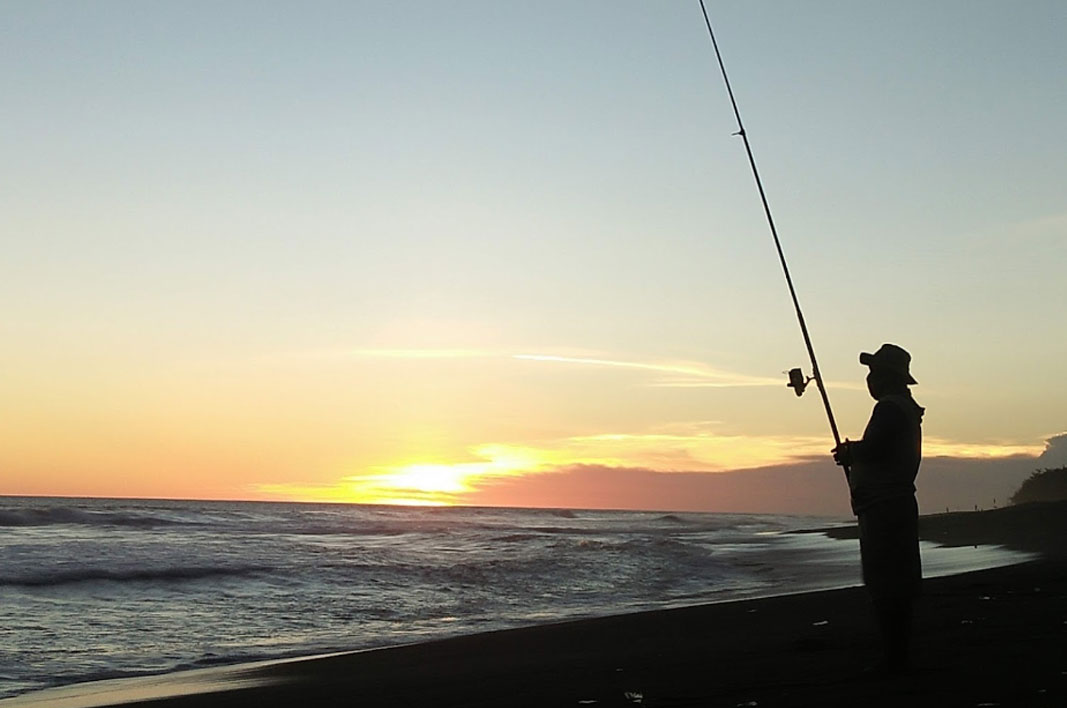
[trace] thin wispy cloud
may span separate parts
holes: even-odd
[[[784,387],[784,378],[749,375],[720,369],[700,362],[656,361],[640,361],[592,355],[571,355],[524,353],[495,349],[452,347],[340,347],[277,353],[274,358],[288,360],[342,361],[354,359],[407,360],[477,359],[504,359],[590,367],[625,369],[657,375],[648,385],[670,387]]]
[[[684,361],[639,361],[591,355],[587,356],[548,354],[523,353],[512,355],[512,358],[519,360],[583,366],[625,369],[648,372],[657,375],[646,385],[667,388],[706,388],[785,387],[787,382],[785,371],[780,372],[781,376],[766,376],[747,374],[715,367],[702,362]],[[863,383],[851,382],[825,381],[827,388],[843,390],[866,391]]]
[[[350,350],[350,356],[369,358],[412,359],[449,359],[480,358],[500,356],[499,352],[476,349],[452,348],[402,348],[398,349],[360,349]]]
[[[1046,448],[1047,443],[981,442],[956,441],[939,437],[928,437],[923,440],[923,453],[925,457],[947,457],[971,459],[992,459],[1016,456],[1039,456]]]
[[[611,369],[620,369],[649,374],[648,386],[670,388],[710,388],[785,387],[786,376],[759,376],[721,369],[701,362],[683,361],[640,361],[593,354],[573,355],[530,353],[516,353],[507,350],[457,347],[352,347],[283,352],[270,357],[274,360],[291,361],[405,360],[418,361],[477,359],[494,359]],[[828,382],[826,386],[839,389],[862,390],[862,386],[854,383]]]
[[[363,359],[398,360],[425,360],[499,358],[507,355],[499,351],[471,348],[348,348],[340,347],[282,352],[272,355],[270,359],[282,361],[335,361],[340,362]]]
[[[688,362],[646,362],[584,357],[574,357],[539,354],[518,354],[513,357],[519,360],[598,367],[627,369],[650,372],[665,376],[652,384],[663,386],[686,385],[697,385],[711,387],[778,386],[783,385],[782,380],[743,374],[717,369],[700,363]]]

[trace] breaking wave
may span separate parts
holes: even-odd
[[[29,587],[38,588],[94,582],[161,582],[174,583],[226,576],[242,577],[270,571],[271,568],[259,566],[233,567],[194,566],[194,567],[118,569],[88,568],[65,570],[55,570],[11,576],[0,575],[0,587]]]
[[[79,508],[61,507],[10,509],[0,509],[0,527],[21,527],[65,525],[121,526],[143,528],[191,524],[197,523],[188,519],[168,518],[152,514],[132,512],[87,511]]]

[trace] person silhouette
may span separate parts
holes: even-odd
[[[921,589],[921,565],[918,542],[918,507],[915,495],[915,480],[920,467],[922,440],[921,425],[924,409],[915,402],[908,387],[918,383],[910,374],[911,355],[896,344],[883,344],[875,353],[860,353],[860,363],[870,368],[866,380],[869,393],[877,401],[861,441],[844,441],[832,450],[835,462],[847,469],[851,506],[858,520],[863,580],[871,598],[885,653],[886,667],[891,676],[908,671],[914,606]]]

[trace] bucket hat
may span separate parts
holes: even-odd
[[[859,359],[860,363],[868,366],[889,369],[903,376],[907,384],[912,385],[918,383],[911,375],[909,370],[911,357],[907,351],[895,344],[885,343],[874,354],[865,352],[860,354]]]

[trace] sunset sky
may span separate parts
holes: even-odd
[[[816,392],[795,398],[782,371],[809,364],[697,2],[61,2],[17,0],[0,4],[0,269],[0,494],[774,510],[828,512],[848,508],[845,491],[827,454],[833,442]],[[859,438],[871,408],[857,354],[891,341],[911,350],[930,462],[954,480],[933,503],[968,503],[969,474],[1018,476],[1060,460],[1067,426],[1067,149],[1067,7],[1060,0],[907,2],[708,2],[843,435]],[[803,500],[807,478],[833,481],[834,501]],[[768,490],[778,471],[799,487]]]

